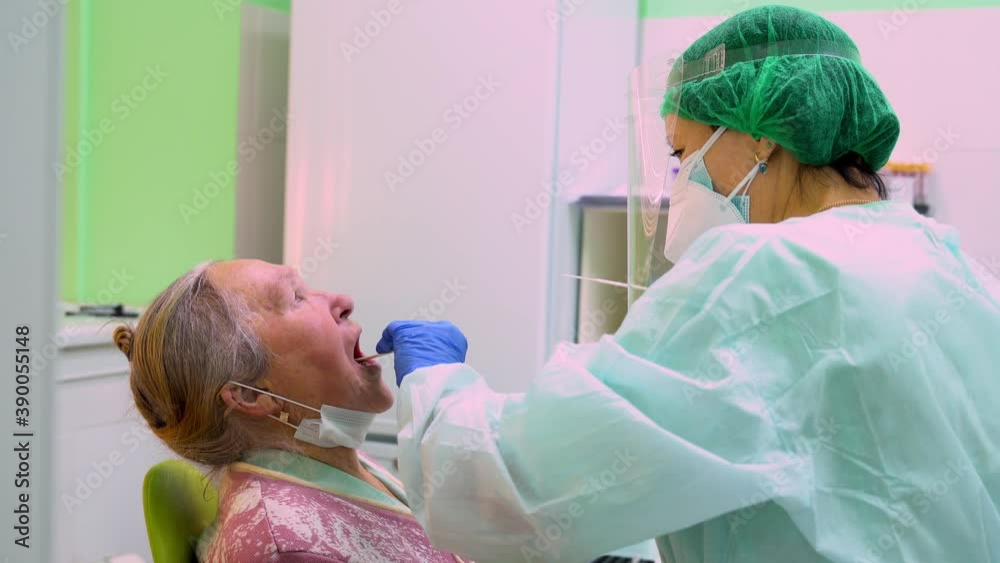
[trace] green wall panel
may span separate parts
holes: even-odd
[[[288,13],[291,8],[291,0],[247,0],[247,3]]]
[[[221,11],[205,0],[80,0],[69,4],[66,80],[66,150],[61,170],[64,182],[63,299],[72,302],[122,302],[133,305],[145,305],[174,278],[203,260],[232,258],[234,250],[235,179],[226,171],[236,159],[236,144],[240,30],[239,10]]]
[[[841,11],[882,10],[911,9],[915,7],[921,9],[969,8],[978,7],[1000,7],[1000,0],[786,0],[779,2],[774,1],[740,0],[708,0],[680,2],[676,0],[642,0],[641,13],[645,18],[705,16],[716,17],[733,14],[755,6],[773,4],[785,4],[819,12]]]
[[[78,274],[80,248],[85,242],[78,220],[83,209],[78,201],[79,168],[68,166],[67,160],[68,150],[63,149],[61,162],[53,163],[53,173],[62,176],[61,181],[63,186],[61,243],[60,296],[63,300],[75,301],[76,296],[82,291],[82,281]],[[79,75],[80,61],[86,54],[81,52],[83,46],[80,40],[80,2],[69,2],[66,7],[65,17],[67,22],[65,27],[64,60],[63,141],[66,147],[77,147],[80,116],[81,95],[79,85]]]

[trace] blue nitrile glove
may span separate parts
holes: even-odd
[[[466,337],[454,324],[444,321],[435,322],[419,321],[394,321],[387,326],[380,340],[376,345],[376,351],[380,353],[393,352],[397,385],[401,385],[403,378],[413,371],[419,368],[451,363],[464,363],[468,346]]]

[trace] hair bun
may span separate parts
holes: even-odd
[[[131,353],[134,333],[132,327],[125,325],[120,325],[115,328],[113,335],[114,342],[120,351],[131,361]]]

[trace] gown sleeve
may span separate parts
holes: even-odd
[[[415,371],[402,384],[398,409],[400,470],[412,510],[437,548],[468,556],[480,563],[522,561],[586,561],[608,551],[685,528],[805,486],[795,478],[772,479],[773,474],[803,474],[784,471],[802,461],[788,453],[753,377],[741,367],[740,349],[750,345],[754,327],[827,292],[831,288],[790,282],[780,291],[763,291],[759,274],[787,267],[787,258],[767,242],[726,230],[709,232],[633,306],[618,332],[590,345],[561,344],[524,394],[494,393],[475,370],[467,364],[440,365]]]

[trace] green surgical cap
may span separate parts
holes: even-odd
[[[856,45],[842,29],[815,13],[787,6],[763,6],[739,13],[708,32],[689,47],[681,58],[689,66],[723,45],[728,59],[722,71],[688,81],[669,91],[663,107],[663,114],[676,111],[680,117],[714,126],[720,126],[773,140],[806,165],[827,166],[850,152],[857,152],[876,172],[887,163],[899,136],[899,121],[888,100],[874,79],[861,65]],[[838,55],[826,56],[811,54],[818,52]]]

